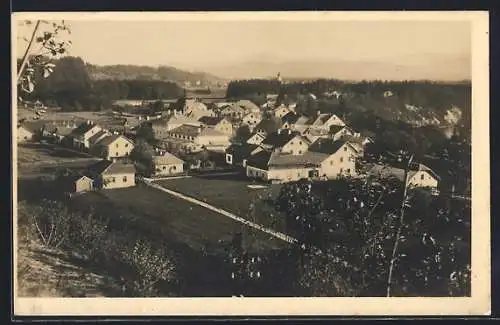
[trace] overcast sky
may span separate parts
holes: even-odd
[[[73,44],[69,54],[82,57],[87,62],[102,65],[113,64],[170,65],[187,69],[208,67],[212,64],[233,64],[249,60],[278,61],[348,60],[355,61],[382,61],[398,64],[418,64],[423,61],[446,57],[463,59],[464,64],[470,64],[471,54],[471,39],[470,22],[462,21],[262,21],[81,21],[67,21],[72,30],[71,39]],[[24,35],[28,32],[24,27],[20,33]]]

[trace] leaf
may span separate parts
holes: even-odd
[[[44,69],[43,76],[45,78],[46,78],[50,75],[52,71],[49,69]]]

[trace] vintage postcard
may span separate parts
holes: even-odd
[[[14,315],[219,315],[223,316],[364,315],[488,315],[490,311],[489,41],[488,12],[308,12],[13,13],[12,18],[12,117],[14,233]]]

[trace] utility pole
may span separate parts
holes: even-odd
[[[395,263],[397,259],[399,242],[400,242],[401,234],[404,224],[404,212],[406,205],[407,193],[409,185],[408,183],[409,177],[409,173],[411,169],[411,165],[413,160],[413,154],[407,158],[407,165],[405,169],[404,175],[404,179],[402,199],[400,211],[400,216],[398,229],[396,235],[391,257],[389,265],[388,277],[387,281],[386,296],[389,297],[391,296],[392,283],[392,279],[393,273],[395,267]],[[398,160],[403,160],[403,155],[398,156]]]

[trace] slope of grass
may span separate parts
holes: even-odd
[[[253,184],[247,180],[238,176],[231,175],[229,176],[207,176],[158,181],[161,186],[193,197],[233,213],[239,216],[279,231],[284,231],[284,226],[283,217],[275,209],[273,205],[273,201],[279,193],[281,185],[269,185],[264,188],[251,188],[247,185]]]

